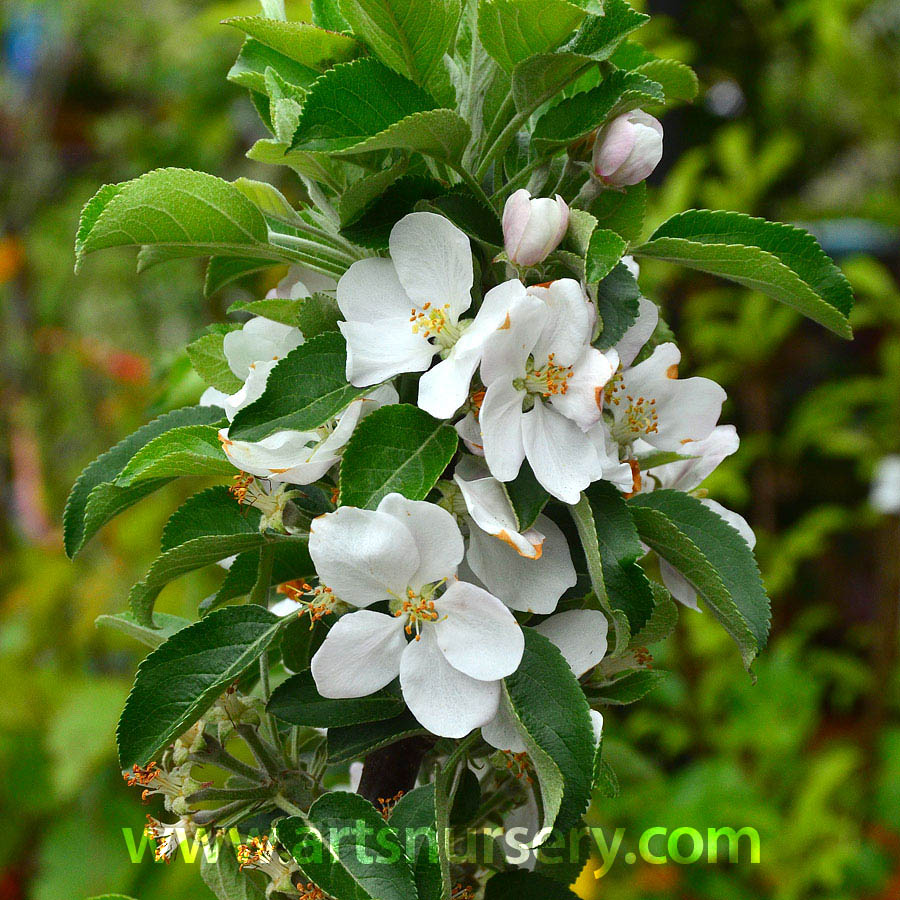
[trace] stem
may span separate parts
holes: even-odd
[[[186,798],[189,803],[196,803],[209,801],[228,802],[240,800],[264,800],[272,797],[276,791],[274,786],[256,786],[244,788],[203,788]]]
[[[274,804],[284,811],[290,814],[306,818],[306,812],[289,800],[279,793],[272,798]]]
[[[274,563],[275,553],[275,544],[266,544],[260,550],[257,578],[249,596],[249,603],[267,607],[267,601]]]
[[[235,729],[247,745],[260,765],[264,769],[271,780],[277,780],[280,774],[282,766],[273,753],[271,749],[261,738],[254,727],[246,724],[238,724]]]
[[[188,759],[202,765],[213,765],[252,781],[259,782],[263,781],[260,771],[244,763],[233,756],[226,750],[218,740],[206,734],[206,749],[199,753],[191,754]]]
[[[305,254],[315,254],[320,259],[346,268],[356,260],[349,254],[335,248],[327,246],[317,241],[311,240],[294,235],[269,231],[269,242],[275,246],[296,251]]]
[[[243,817],[243,813],[258,805],[257,801],[238,800],[227,804],[218,809],[212,810],[202,810],[192,815],[193,821],[198,825],[208,825],[214,823],[221,823],[223,819],[236,813],[240,814],[236,820],[238,820]]]
[[[462,165],[451,165],[453,169],[462,179],[478,198],[483,203],[489,208],[494,208],[491,200],[479,183],[480,178],[476,180]]]

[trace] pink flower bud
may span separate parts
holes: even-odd
[[[540,263],[560,244],[567,230],[570,210],[564,200],[558,195],[554,198],[532,198],[528,190],[520,189],[510,196],[506,203],[503,216],[503,228],[505,248],[509,260],[516,266],[531,266]]]
[[[663,152],[663,128],[660,121],[637,108],[618,117],[598,131],[593,153],[593,171],[595,176],[606,184],[617,186],[634,185],[647,178],[660,162]]]

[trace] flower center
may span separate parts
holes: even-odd
[[[635,398],[631,395],[626,395],[624,399],[627,403],[621,418],[617,420],[611,430],[614,439],[621,444],[631,443],[636,436],[658,433],[658,417],[655,398],[646,398],[642,396]],[[617,407],[621,404],[623,397],[615,396],[611,398],[612,404]]]
[[[436,583],[425,585],[417,592],[408,587],[405,597],[395,595],[390,604],[390,609],[395,617],[406,617],[405,631],[409,635],[415,634],[415,640],[420,640],[422,624],[433,623],[439,620],[440,615],[435,606],[435,595],[447,580],[443,579]]]
[[[410,319],[412,334],[421,334],[427,339],[433,339],[436,346],[443,350],[448,349],[454,345],[461,335],[463,330],[459,324],[454,324],[451,318],[449,303],[437,308],[427,301],[420,309],[412,308]]]
[[[514,380],[513,385],[518,390],[524,390],[530,394],[538,395],[548,398],[555,395],[565,395],[568,390],[568,383],[574,372],[573,366],[562,366],[555,363],[555,354],[550,353],[545,365],[539,368],[535,368],[534,360],[530,357],[527,363],[525,376]]]
[[[303,604],[305,608],[299,612],[299,616],[308,615],[310,620],[310,630],[320,620],[334,611],[335,607],[340,601],[329,587],[320,584],[314,588],[304,581],[293,581],[280,584],[277,590],[296,602]]]

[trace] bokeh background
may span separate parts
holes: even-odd
[[[855,341],[847,344],[763,296],[695,274],[646,265],[644,291],[661,303],[685,353],[685,370],[717,379],[731,395],[723,419],[739,426],[743,448],[709,480],[711,494],[746,516],[758,534],[760,563],[774,603],[774,636],[750,683],[731,644],[708,617],[684,611],[673,641],[650,649],[670,678],[642,703],[609,714],[604,746],[623,786],[620,799],[596,802],[592,821],[612,828],[752,826],[762,835],[760,865],[618,866],[600,882],[584,878],[584,896],[622,900],[768,898],[775,900],[895,900],[900,894],[900,679],[897,663],[900,584],[900,516],[875,510],[868,498],[878,461],[900,451],[900,10],[897,0],[658,0],[638,5],[658,15],[642,34],[651,49],[695,65],[703,88],[695,105],[668,114],[664,165],[653,175],[650,226],[689,206],[721,207],[806,224],[837,259],[856,290]],[[260,296],[269,284],[251,281],[205,301],[199,264],[180,260],[135,276],[133,253],[99,253],[74,277],[72,245],[79,209],[101,183],[124,180],[160,166],[188,166],[231,178],[246,175],[283,183],[289,172],[248,162],[243,155],[262,127],[244,93],[224,80],[241,40],[221,19],[258,10],[253,2],[145,0],[7,0],[0,10],[0,375],[0,900],[59,900],[117,891],[147,900],[211,900],[193,865],[132,864],[120,829],[141,827],[145,811],[117,774],[112,733],[140,654],[134,643],[94,627],[96,615],[121,609],[128,589],[153,558],[163,521],[189,487],[172,486],[109,525],[73,564],[62,553],[60,517],[68,489],[84,464],[154,414],[196,400],[201,390],[182,347],[240,296]],[[215,584],[214,572],[187,576],[164,592],[160,609],[189,615]]]

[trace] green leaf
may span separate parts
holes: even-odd
[[[391,719],[345,727],[331,728],[328,732],[328,763],[337,764],[360,758],[375,750],[392,744],[406,737],[426,734],[427,732],[409,712]]]
[[[577,896],[565,886],[539,874],[520,869],[515,871],[503,872],[496,874],[488,880],[485,890],[485,900],[577,900]]]
[[[251,91],[251,97],[264,121],[268,124],[265,114],[270,113],[270,106],[267,101],[268,91],[266,76],[267,71],[275,71],[284,83],[293,85],[302,90],[308,89],[320,73],[315,69],[304,65],[252,38],[248,38],[244,43],[238,57],[228,73],[228,80]]]
[[[602,328],[599,337],[594,341],[594,345],[601,349],[607,349],[615,345],[636,320],[639,312],[640,289],[635,278],[624,263],[617,263],[611,271],[591,290]]]
[[[388,168],[382,169],[372,174],[354,181],[341,196],[339,203],[339,212],[340,224],[342,228],[355,222],[372,203],[399,178],[406,172],[408,165],[407,160],[403,159]]]
[[[670,490],[659,490],[631,498],[629,505],[641,539],[685,576],[703,598],[713,614],[737,643],[747,667],[766,644],[770,618],[770,607],[753,553],[739,534],[714,512],[690,495]]]
[[[560,51],[556,53],[539,54],[523,60],[515,66],[512,75],[512,92],[517,112],[531,112],[552,98],[595,64],[590,57],[579,54]]]
[[[426,205],[448,219],[470,237],[498,250],[504,246],[501,220],[496,211],[486,205],[474,195],[469,187],[461,184],[433,199]]]
[[[135,764],[143,766],[156,758],[160,751],[198,720],[230,683],[239,677],[266,649],[278,633],[282,621],[260,606],[248,605],[222,609],[176,633],[147,657],[139,667],[134,686],[126,702],[117,731],[117,742],[121,767],[129,769]]]
[[[297,314],[297,324],[303,334],[308,341],[322,334],[339,331],[338,323],[344,319],[334,297],[324,293],[318,292],[303,300]]]
[[[516,65],[529,57],[556,49],[585,19],[586,11],[565,0],[479,0],[478,11],[478,34],[484,48],[506,72],[511,73]]]
[[[410,499],[423,501],[452,459],[458,445],[458,435],[453,428],[414,406],[401,404],[383,407],[368,415],[357,427],[343,454],[340,475],[340,505],[374,509],[383,497],[395,491]]]
[[[548,493],[537,480],[529,463],[525,459],[516,478],[509,482],[501,483],[512,506],[516,517],[520,533],[532,527],[536,519],[550,498]]]
[[[292,151],[288,141],[262,139],[257,141],[246,154],[248,159],[267,164],[288,166],[303,176],[325,183],[331,183],[339,179],[336,171],[337,163],[326,154],[303,151]]]
[[[278,189],[267,183],[245,178],[238,178],[233,183],[238,190],[254,203],[267,218],[281,221],[288,224],[301,226],[305,224],[297,212]]]
[[[395,717],[404,711],[405,703],[397,692],[385,689],[364,697],[341,700],[328,699],[321,696],[309,671],[304,671],[293,676],[275,689],[267,706],[268,711],[280,719],[295,725],[325,728],[351,726],[367,722],[380,721]]]
[[[610,705],[628,705],[641,699],[657,687],[663,681],[667,678],[669,673],[663,670],[651,669],[630,672],[610,683],[601,685],[591,690],[590,695],[592,700]]]
[[[270,48],[312,70],[323,72],[340,63],[347,62],[358,56],[362,49],[352,37],[330,31],[301,21],[282,21],[255,16],[239,16],[223,20],[223,24],[231,25]]]
[[[339,0],[311,0],[312,19],[314,24],[330,31],[340,32],[349,31],[349,25],[340,12],[339,5]]]
[[[852,288],[846,278],[825,253],[812,235],[791,225],[776,223],[734,212],[702,210],[690,210],[674,216],[657,229],[646,244],[634,250],[636,254],[662,259],[723,277],[782,301],[844,338],[853,337],[848,318],[853,302]]]
[[[440,865],[438,859],[434,784],[425,784],[405,794],[392,809],[388,822],[406,847],[408,857],[412,860],[418,900],[441,900],[442,880]]]
[[[640,631],[632,636],[631,647],[645,647],[666,639],[676,627],[678,619],[678,607],[667,590],[661,585],[655,582],[651,582],[656,605],[648,621]]]
[[[590,133],[615,117],[650,102],[662,102],[664,96],[660,85],[639,74],[616,70],[596,87],[565,99],[542,115],[535,126],[532,141],[538,152],[545,154],[568,145]]]
[[[106,614],[98,616],[95,621],[96,626],[109,628],[127,635],[154,649],[178,631],[192,623],[190,621],[179,616],[162,613],[154,613],[150,626],[139,623],[130,611],[114,614]]]
[[[305,875],[330,896],[344,900],[415,900],[417,893],[412,869],[399,839],[372,804],[358,795],[345,792],[334,792],[321,795],[311,806],[307,817],[290,817],[279,821],[275,830],[275,839],[291,853]]]
[[[213,176],[184,169],[169,168],[155,170],[134,180],[118,185],[115,193],[103,187],[83,209],[75,246],[77,271],[88,253],[101,249],[118,246],[164,245],[191,255],[266,256],[278,260],[282,256],[268,246],[268,229],[262,214],[253,203],[231,184]]]
[[[692,101],[696,96],[699,89],[699,84],[697,76],[692,68],[677,60],[668,58],[666,59],[654,59],[640,65],[632,70],[658,83],[662,86],[667,104],[676,101]]]
[[[606,277],[617,265],[624,254],[627,247],[625,240],[616,232],[601,228],[595,228],[590,239],[585,262],[585,279],[588,284],[598,282]]]
[[[458,163],[470,138],[469,126],[457,113],[446,109],[435,109],[412,114],[363,142],[342,151],[346,155],[379,150],[401,149],[421,153],[452,164]]]
[[[184,574],[234,555],[257,549],[269,543],[300,541],[306,542],[306,538],[270,533],[263,534],[259,530],[260,512],[252,507],[242,507],[229,495],[227,487],[219,486],[201,492],[188,499],[169,519],[162,536],[162,553],[153,563],[144,578],[133,587],[129,595],[129,604],[137,620],[145,624],[149,624],[155,598],[166,584]]]
[[[625,613],[632,633],[639,631],[647,623],[654,609],[654,598],[650,583],[637,561],[644,553],[628,505],[620,493],[610,482],[598,481],[591,485],[585,492],[593,514],[603,568],[603,578],[611,607]]]
[[[443,185],[431,178],[420,176],[403,176],[393,183],[378,197],[352,222],[341,229],[341,233],[350,240],[360,246],[376,249],[384,249],[388,247],[390,234],[395,224],[407,214],[414,211],[418,203],[424,200],[432,200],[444,191]]]
[[[446,83],[446,73],[443,67],[444,56],[453,45],[462,10],[461,0],[340,0],[340,10],[355,34],[366,42],[381,61],[406,78],[429,89],[436,96]]]
[[[224,332],[210,332],[199,337],[187,346],[187,352],[194,370],[207,385],[228,394],[233,394],[243,386],[243,382],[231,370],[224,352]]]
[[[211,424],[221,419],[223,413],[219,407],[196,407],[187,407],[167,413],[139,429],[92,462],[81,474],[73,487],[65,507],[64,518],[64,541],[67,555],[72,558],[101,527],[121,512],[162,486],[167,481],[146,482],[126,488],[117,486],[114,482],[133,456],[144,446],[160,435],[177,427],[195,424]]]
[[[613,230],[630,243],[638,239],[642,231],[646,208],[647,185],[645,181],[635,185],[626,187],[620,190],[602,190],[587,208],[596,220],[598,227]]]
[[[124,487],[138,482],[159,478],[173,478],[191,475],[225,475],[234,474],[234,467],[225,456],[219,438],[219,427],[215,425],[191,425],[174,429],[156,438],[136,453],[117,479],[116,483]]]
[[[257,258],[225,257],[218,257],[214,256],[209,259],[204,282],[204,296],[209,297],[231,283],[247,275],[269,268],[278,264],[275,260]]]
[[[577,33],[565,47],[568,51],[587,55],[598,61],[608,59],[626,36],[651,19],[648,15],[634,11],[625,0],[603,0],[603,15],[590,15],[582,23]]]
[[[595,746],[588,705],[577,679],[556,646],[533,629],[525,627],[525,653],[517,671],[505,679],[504,699],[509,705],[538,776],[543,804],[543,826],[565,831],[579,822],[589,803]]]
[[[353,400],[372,389],[354,387],[345,380],[346,344],[340,333],[328,332],[319,335],[288,353],[273,369],[268,379],[264,393],[259,399],[237,413],[228,432],[233,439],[256,441],[281,430],[313,430],[331,419]]]
[[[236,853],[231,841],[224,835],[218,839],[212,838],[218,842],[217,852],[208,854],[202,850],[200,856],[200,871],[203,881],[219,900],[265,900],[265,890],[259,884],[257,874],[249,871],[242,871],[236,857]]]

